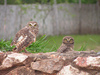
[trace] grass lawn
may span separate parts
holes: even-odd
[[[33,53],[46,52],[52,52],[57,50],[60,46],[62,42],[62,40],[65,35],[62,35],[58,36],[46,36],[48,37],[44,36],[38,37],[36,42],[31,44],[30,46],[26,48],[29,52]],[[89,50],[87,51],[91,50],[100,51],[100,35],[69,35],[67,36],[72,36],[74,38],[75,42],[74,46],[74,50],[77,50],[75,51],[80,50],[82,51]],[[12,41],[12,40],[7,41],[1,40],[0,43],[0,51],[12,51],[12,49],[16,46],[11,47],[10,45]]]
[[[79,50],[83,45],[84,49],[85,50],[91,50],[100,51],[100,35],[69,35],[67,36],[72,36],[74,38],[75,42],[74,46],[74,50]],[[56,51],[58,49],[62,42],[62,40],[65,35],[60,35],[62,36],[49,36],[48,35],[47,40],[49,40],[49,41],[46,46],[45,49],[47,51]],[[37,38],[37,40],[38,40],[38,39]]]

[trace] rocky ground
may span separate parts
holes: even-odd
[[[63,53],[52,52],[48,53],[38,53],[34,54],[30,53],[22,53],[6,52],[0,52],[0,75],[100,75],[100,53],[97,53],[93,51],[70,51],[66,53]]]

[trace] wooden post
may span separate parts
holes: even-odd
[[[81,0],[79,0],[79,34],[81,34],[82,30],[81,17],[82,19],[81,14]]]
[[[56,31],[54,28],[54,32],[56,33],[57,36],[59,33],[59,23],[58,19],[59,21],[58,14],[57,4],[56,0],[54,0],[54,5],[55,17],[55,21],[56,23],[54,27],[58,28],[57,29]]]
[[[3,29],[4,29],[3,39],[5,39],[6,27],[6,22],[7,10],[7,0],[4,0],[4,6],[5,12],[4,23]]]
[[[97,0],[99,7],[100,5],[100,0]]]
[[[99,26],[100,19],[99,18],[99,12],[100,0],[97,0],[97,8],[96,6],[97,10],[96,8],[97,12],[96,10],[97,14],[96,13],[97,16],[97,34],[100,33]]]

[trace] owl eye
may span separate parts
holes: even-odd
[[[29,26],[32,26],[30,23]]]
[[[64,40],[67,41],[67,39]]]
[[[73,43],[73,40],[71,38],[70,43]]]
[[[64,43],[68,43],[67,39],[64,39]]]
[[[33,25],[36,26],[37,26],[37,24]]]

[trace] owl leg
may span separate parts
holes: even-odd
[[[29,52],[25,49],[24,48],[25,53],[31,53]]]
[[[59,50],[57,52],[63,53],[67,50]]]
[[[19,46],[16,51],[19,52],[20,52],[26,48],[25,46]]]
[[[17,50],[19,52],[21,52],[23,49],[25,52],[26,53],[31,53],[29,52],[25,49],[25,48],[30,45],[28,44],[30,43],[26,42],[21,43],[24,45],[20,45]]]
[[[17,47],[16,47],[12,49],[14,51],[12,52],[17,52]]]
[[[13,52],[18,52],[18,53],[25,49],[26,48],[20,45],[18,46],[16,46],[13,50]]]
[[[17,49],[16,47],[12,49],[13,51]]]

